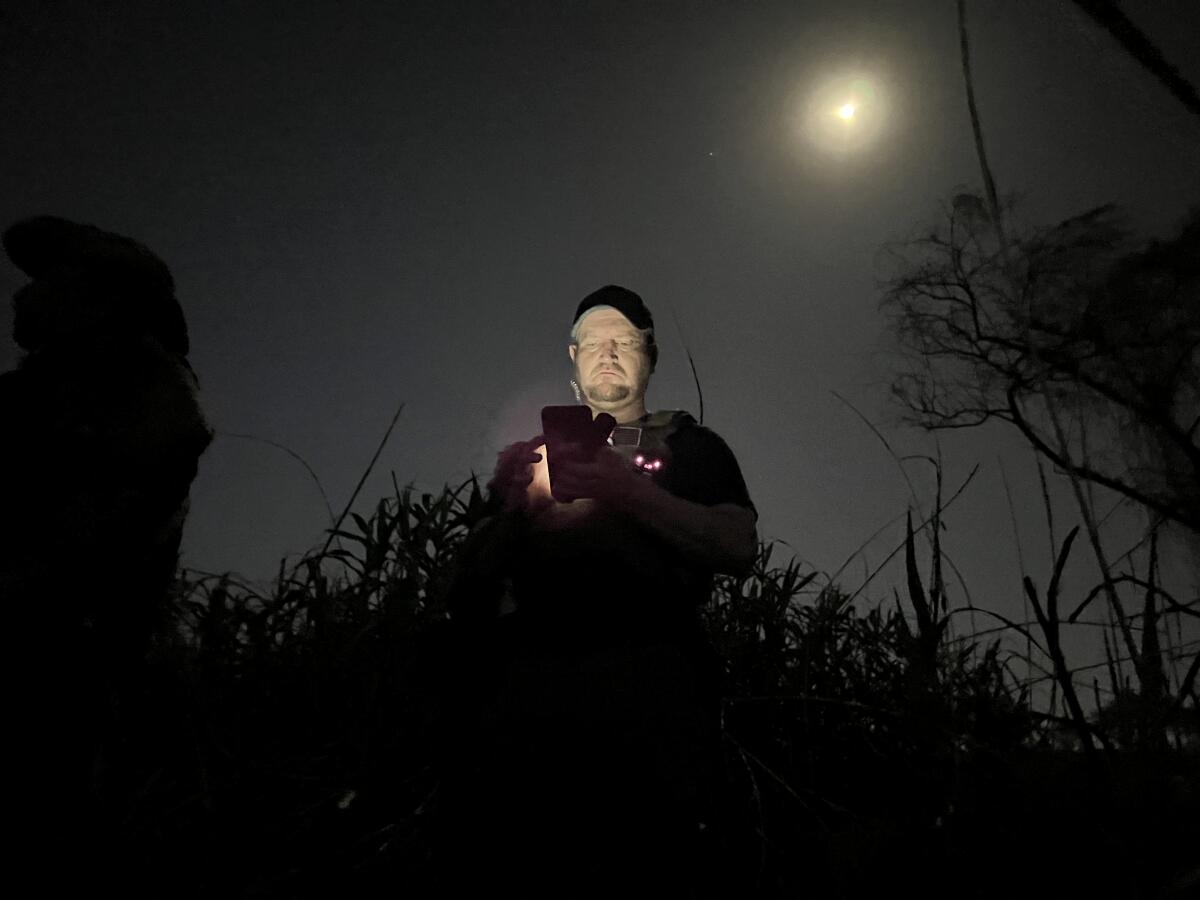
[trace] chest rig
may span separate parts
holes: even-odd
[[[608,442],[612,447],[628,459],[646,475],[655,476],[664,472],[671,464],[668,440],[679,429],[695,422],[690,414],[682,410],[662,410],[647,415],[633,424],[615,426],[610,435]]]

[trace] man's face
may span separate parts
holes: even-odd
[[[650,376],[650,362],[642,333],[621,313],[614,309],[600,309],[586,315],[580,324],[576,344],[570,346],[569,351],[575,367],[575,378],[588,404],[600,410],[622,406],[632,399],[637,400],[644,396]]]

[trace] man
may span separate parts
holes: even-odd
[[[62,642],[81,640],[80,651],[111,675],[139,664],[152,628],[161,616],[175,571],[190,486],[212,434],[198,404],[196,379],[189,364],[187,328],[168,267],[148,249],[129,238],[56,217],[42,216],[17,222],[2,235],[6,255],[32,279],[13,296],[13,338],[24,352],[17,369],[0,374],[0,407],[7,430],[0,456],[0,593],[31,619],[31,627]]]
[[[163,714],[146,701],[152,633],[164,621],[197,461],[213,437],[198,403],[196,379],[189,364],[187,327],[169,268],[153,252],[129,238],[65,219],[43,216],[17,222],[3,233],[3,250],[30,279],[13,297],[13,338],[23,352],[17,368],[0,374],[0,417],[6,429],[0,447],[0,593],[8,617],[7,699],[10,769],[21,774],[10,793],[9,808],[23,841],[12,855],[52,889],[86,877],[91,888],[111,882],[129,890],[142,878],[131,800],[147,788],[139,754],[155,752]],[[75,866],[60,867],[61,847],[69,847]]]
[[[736,461],[723,440],[682,412],[647,413],[645,395],[658,355],[650,312],[636,293],[611,284],[585,297],[576,310],[568,348],[577,396],[596,417],[607,413],[617,423],[607,445],[589,459],[568,450],[553,462],[556,494],[584,498],[561,504],[551,496],[545,445],[540,438],[505,450],[490,485],[493,516],[479,525],[462,551],[459,577],[450,595],[455,619],[474,629],[472,647],[492,686],[471,721],[487,723],[462,735],[459,765],[476,776],[464,793],[474,828],[457,834],[461,843],[490,848],[514,873],[514,882],[538,890],[601,893],[629,885],[632,877],[680,896],[699,895],[701,834],[710,831],[720,767],[717,713],[719,666],[700,629],[697,607],[710,597],[713,573],[743,573],[757,553],[756,515]]]

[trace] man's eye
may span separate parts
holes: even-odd
[[[616,339],[611,341],[621,352],[631,352],[643,347],[641,339],[632,338],[630,339]],[[585,352],[592,353],[597,352],[605,342],[595,341],[584,341],[579,344],[580,349]]]

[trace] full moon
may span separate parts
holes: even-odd
[[[854,72],[830,79],[814,88],[809,94],[801,124],[801,131],[811,145],[824,153],[837,157],[848,157],[859,153],[876,144],[883,133],[888,119],[888,108],[876,78],[860,72]]]

